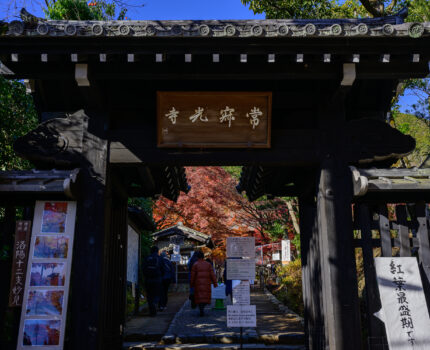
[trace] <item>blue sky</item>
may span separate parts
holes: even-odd
[[[162,19],[166,20],[183,19],[265,19],[264,14],[255,14],[242,4],[240,0],[122,0],[130,5],[127,16],[131,19],[140,20],[152,19],[153,20]],[[44,0],[0,0],[0,20],[5,19],[8,21],[15,19],[20,9],[24,4],[28,11],[38,16],[43,17],[42,7],[44,4]],[[406,95],[400,99],[401,111],[409,110],[411,105],[416,99],[410,95]]]

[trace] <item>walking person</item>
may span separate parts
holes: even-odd
[[[159,310],[162,311],[166,308],[168,300],[168,293],[169,287],[171,283],[176,283],[176,277],[174,272],[173,265],[169,259],[167,254],[166,251],[162,251],[161,256],[162,264],[163,268],[162,285],[162,293],[160,297],[159,306]]]
[[[189,260],[187,264],[188,270],[188,277],[190,285],[190,291],[189,298],[191,302],[191,308],[195,310],[196,306],[194,295],[194,289],[192,285],[191,284],[191,271],[194,264],[198,259],[197,258],[197,251],[193,253]]]
[[[191,285],[194,289],[194,298],[195,302],[199,307],[200,312],[200,316],[204,316],[204,306],[211,303],[211,283],[216,287],[218,286],[214,272],[212,266],[208,262],[204,261],[204,254],[200,251],[195,253],[198,260],[193,264],[191,271]]]
[[[160,300],[160,296],[163,290],[162,279],[164,272],[163,264],[159,253],[158,247],[152,246],[150,251],[150,255],[146,258],[143,264],[143,272],[145,279],[145,287],[150,315],[152,317],[156,316],[157,311],[156,307]]]

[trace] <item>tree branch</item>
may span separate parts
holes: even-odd
[[[380,10],[373,6],[371,2],[368,0],[360,0],[360,1],[368,12],[373,16],[375,17],[379,17],[383,16],[383,11],[381,14]]]

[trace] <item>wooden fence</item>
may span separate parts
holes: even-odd
[[[369,350],[377,350],[388,349],[384,325],[379,319],[375,317],[374,313],[380,310],[381,306],[374,263],[374,256],[389,257],[395,256],[406,257],[417,256],[422,279],[428,308],[430,304],[430,248],[429,244],[430,224],[429,205],[423,202],[409,204],[354,204],[354,240],[357,259],[357,265],[359,280],[362,271],[364,280],[358,282],[362,297],[361,319],[363,332]]]

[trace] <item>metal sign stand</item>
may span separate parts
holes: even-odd
[[[243,327],[240,327],[240,349],[243,349]]]

